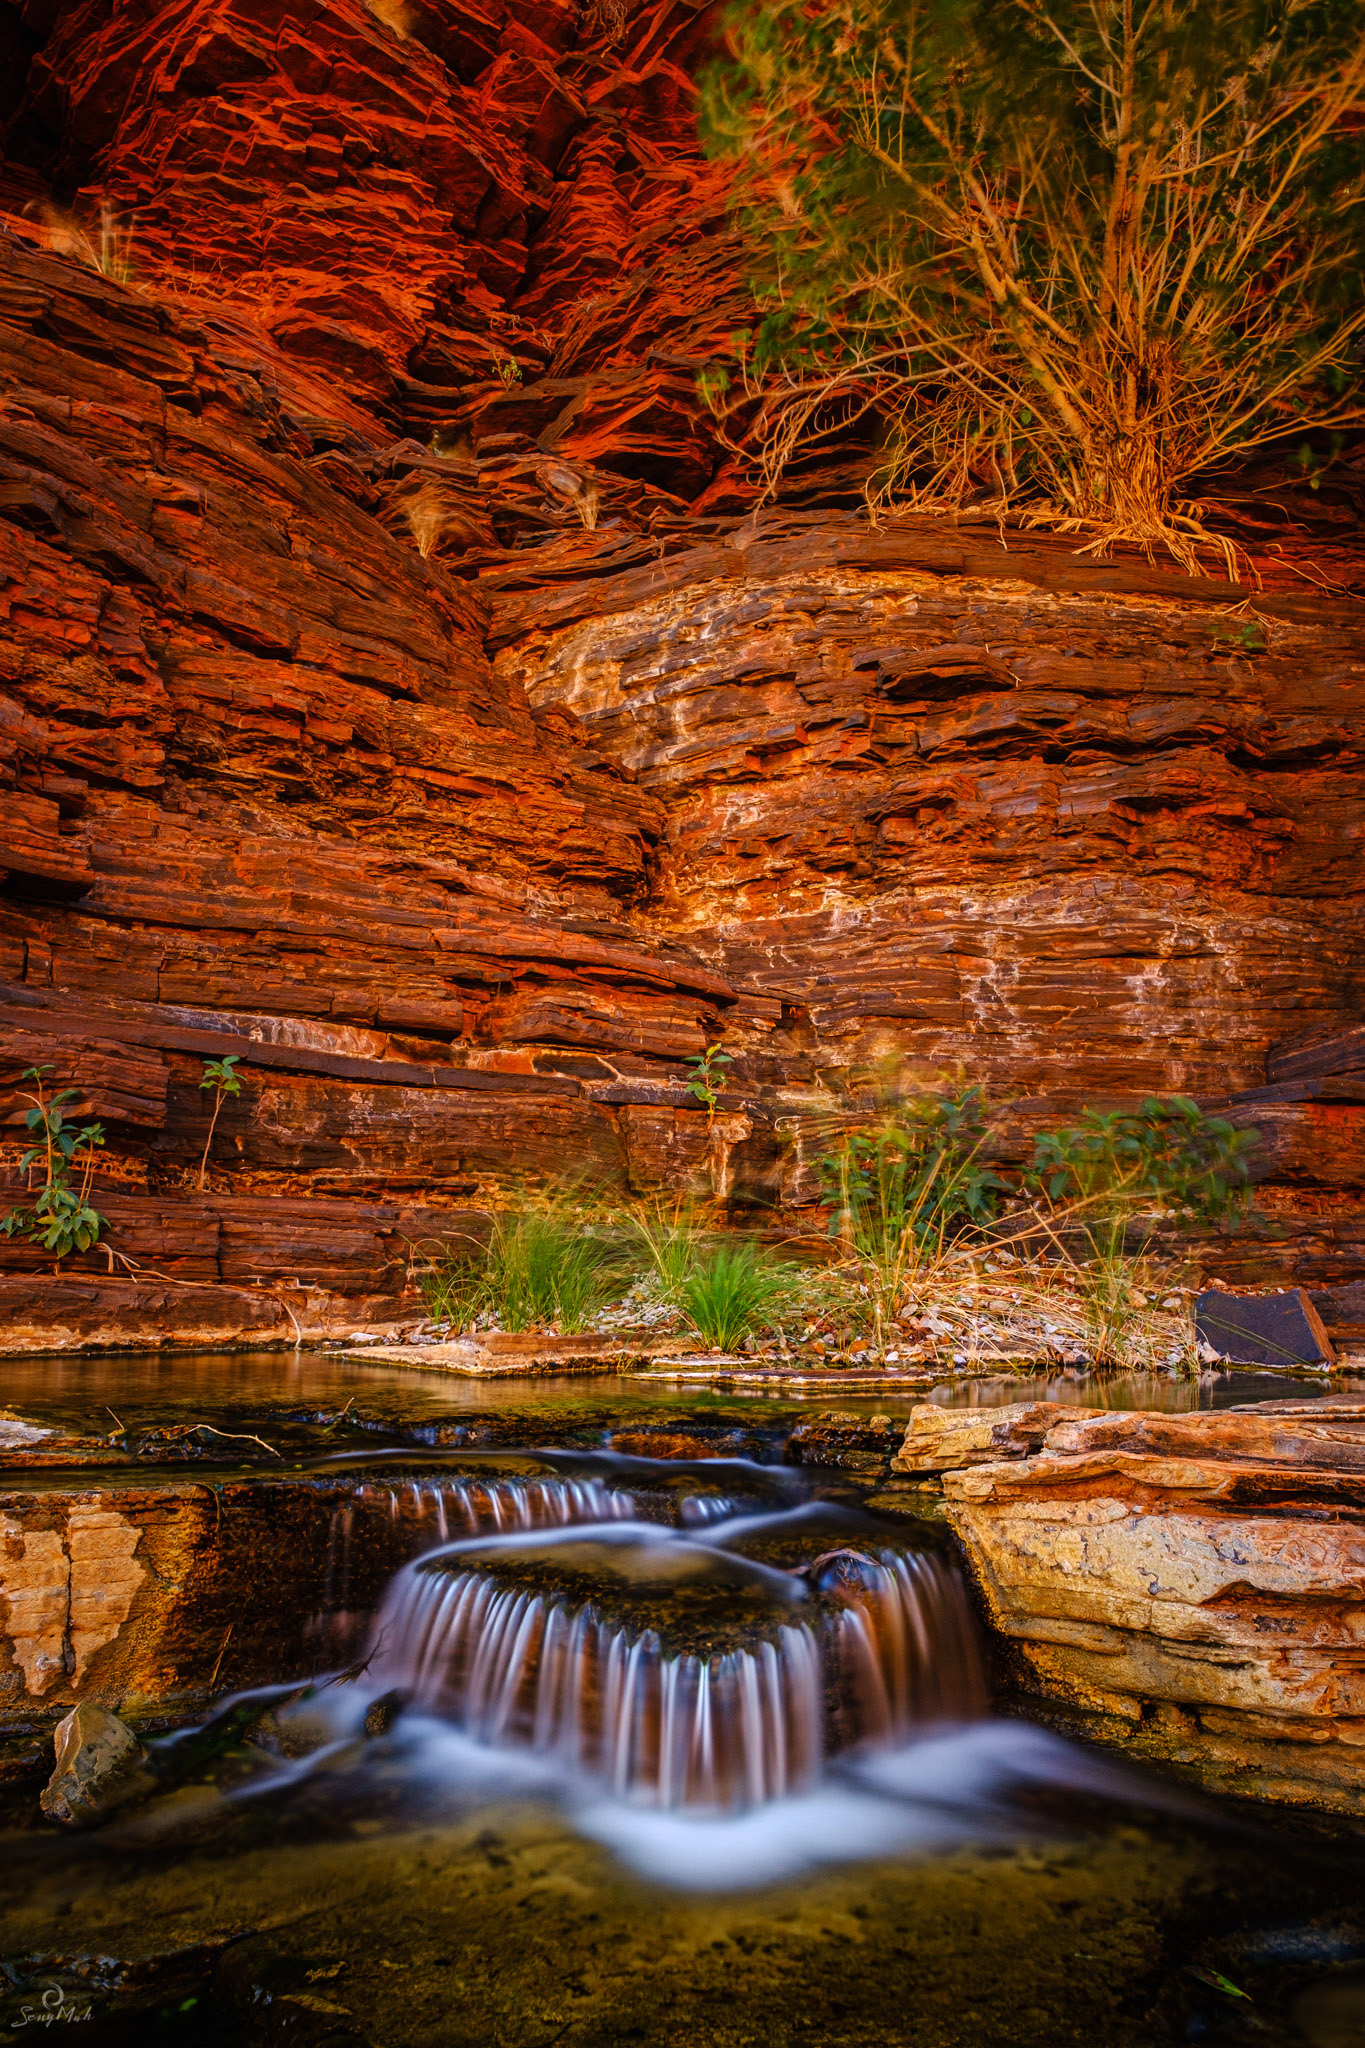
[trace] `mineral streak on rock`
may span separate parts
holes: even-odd
[[[991,1620],[1008,1642],[1016,1684],[1095,1734],[1190,1768],[1224,1790],[1365,1811],[1365,1528],[1361,1508],[1365,1453],[1365,1404],[1342,1398],[1173,1415],[1070,1410],[1037,1402],[976,1417],[917,1407],[896,1466],[908,1474],[942,1472],[946,1515],[965,1547]]]
[[[1264,556],[1258,594],[1142,564],[1081,562],[1067,542],[911,521],[873,532],[856,512],[859,451],[838,448],[760,513],[697,394],[696,374],[751,310],[716,171],[698,156],[690,80],[711,29],[691,0],[584,9],[556,0],[471,11],[452,0],[207,0],[134,19],[113,0],[83,0],[0,29],[11,76],[0,187],[0,874],[0,1116],[14,1126],[21,1069],[46,1059],[109,1129],[97,1189],[118,1271],[97,1251],[47,1281],[36,1250],[0,1243],[0,1281],[25,1344],[107,1342],[107,1332],[275,1341],[397,1310],[411,1241],[459,1233],[498,1190],[572,1169],[640,1189],[711,1181],[737,1210],[811,1202],[809,1119],[839,1069],[884,1055],[965,1070],[1014,1102],[1015,1142],[1056,1111],[1182,1087],[1261,1127],[1257,1232],[1211,1249],[1219,1278],[1303,1282],[1335,1330],[1365,1275],[1360,903],[1365,826],[1359,554],[1324,532]],[[686,1090],[683,1061],[720,1036],[735,1058],[714,1124]],[[194,1185],[211,1113],[201,1062],[237,1054],[242,1093],[223,1104],[202,1199]]]

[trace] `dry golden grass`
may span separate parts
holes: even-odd
[[[715,71],[705,91],[712,140],[736,162],[738,195],[769,317],[740,350],[737,383],[712,370],[710,394],[731,448],[751,462],[770,494],[800,444],[837,437],[874,412],[880,445],[867,482],[868,506],[983,514],[1080,536],[1086,553],[1126,540],[1173,556],[1193,574],[1211,545],[1230,574],[1240,565],[1191,487],[1288,434],[1344,432],[1365,419],[1360,368],[1360,153],[1350,142],[1365,86],[1365,17],[1322,19],[1219,0],[1201,8],[1064,0],[1046,10],[1005,0],[860,0],[783,1],[731,14],[732,63]]]

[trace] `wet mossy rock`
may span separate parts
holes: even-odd
[[[80,1703],[117,1710],[138,1729],[201,1713],[215,1695],[344,1658],[355,1650],[387,1578],[436,1533],[435,1498],[381,1468],[379,1474],[234,1476],[229,1478],[64,1482],[53,1473],[42,1486],[0,1492],[0,1727],[13,1767],[32,1767],[55,1720]]]
[[[549,1534],[509,1549],[498,1543],[470,1543],[417,1568],[420,1573],[454,1576],[472,1573],[501,1589],[537,1596],[550,1605],[562,1605],[570,1616],[588,1611],[609,1628],[622,1630],[637,1640],[647,1635],[657,1639],[665,1656],[715,1656],[771,1638],[801,1617],[808,1588],[792,1574],[697,1543],[641,1540],[640,1530],[631,1527],[619,1534],[597,1530]]]

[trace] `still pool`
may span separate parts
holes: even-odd
[[[632,1418],[656,1420],[668,1414],[736,1418],[756,1429],[777,1428],[832,1407],[854,1414],[907,1414],[913,1402],[928,1399],[950,1406],[997,1406],[1022,1399],[1177,1412],[1273,1399],[1300,1399],[1329,1390],[1325,1378],[1244,1371],[1209,1374],[1200,1379],[1082,1374],[1074,1371],[948,1378],[933,1387],[845,1394],[832,1385],[809,1391],[733,1389],[712,1392],[635,1378],[589,1375],[482,1381],[350,1361],[336,1352],[302,1350],[262,1353],[142,1352],[0,1358],[0,1413],[14,1412],[59,1429],[104,1436],[118,1425],[133,1429],[203,1420],[225,1427],[273,1418],[307,1425],[344,1414],[375,1426],[463,1416],[515,1435],[527,1427],[591,1434]]]

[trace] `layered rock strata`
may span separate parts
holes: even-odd
[[[116,1710],[137,1725],[159,1725],[202,1712],[216,1695],[335,1663],[356,1650],[385,1581],[436,1530],[421,1520],[430,1503],[413,1487],[376,1488],[352,1482],[254,1476],[151,1480],[134,1474],[51,1480],[44,1488],[9,1488],[0,1495],[0,1767],[27,1767],[51,1739],[53,1724],[81,1701]]]
[[[47,1280],[36,1250],[0,1243],[0,1317],[27,1343],[278,1335],[398,1315],[411,1244],[466,1233],[486,1203],[566,1172],[621,1188],[710,1188],[741,1213],[808,1208],[818,1133],[855,1069],[883,1060],[970,1074],[1012,1099],[1006,1146],[1066,1109],[1182,1087],[1261,1128],[1259,1226],[1206,1252],[1211,1273],[1301,1281],[1335,1331],[1365,1330],[1365,1101],[1361,1057],[1365,653],[1347,511],[1323,497],[1318,532],[1261,553],[1259,591],[1076,557],[1067,543],[911,522],[874,532],[852,511],[838,462],[760,514],[696,393],[695,376],[747,303],[714,172],[698,159],[689,79],[708,27],[689,5],[470,13],[447,0],[260,7],[213,0],[134,24],[111,0],[89,0],[13,29],[0,273],[0,1113],[15,1130],[21,1069],[45,1059],[108,1129],[96,1191],[110,1246]],[[720,1038],[735,1060],[714,1122],[688,1091],[685,1059]],[[198,1188],[212,1105],[202,1063],[231,1052],[243,1062]]]
[[[987,1412],[917,1407],[892,1468],[912,1487],[941,1482],[944,1514],[964,1545],[990,1621],[1005,1646],[1008,1675],[1033,1707],[1131,1753],[1174,1764],[1217,1789],[1365,1813],[1365,1402],[1344,1397],[1179,1415],[1100,1412],[1035,1402]]]

